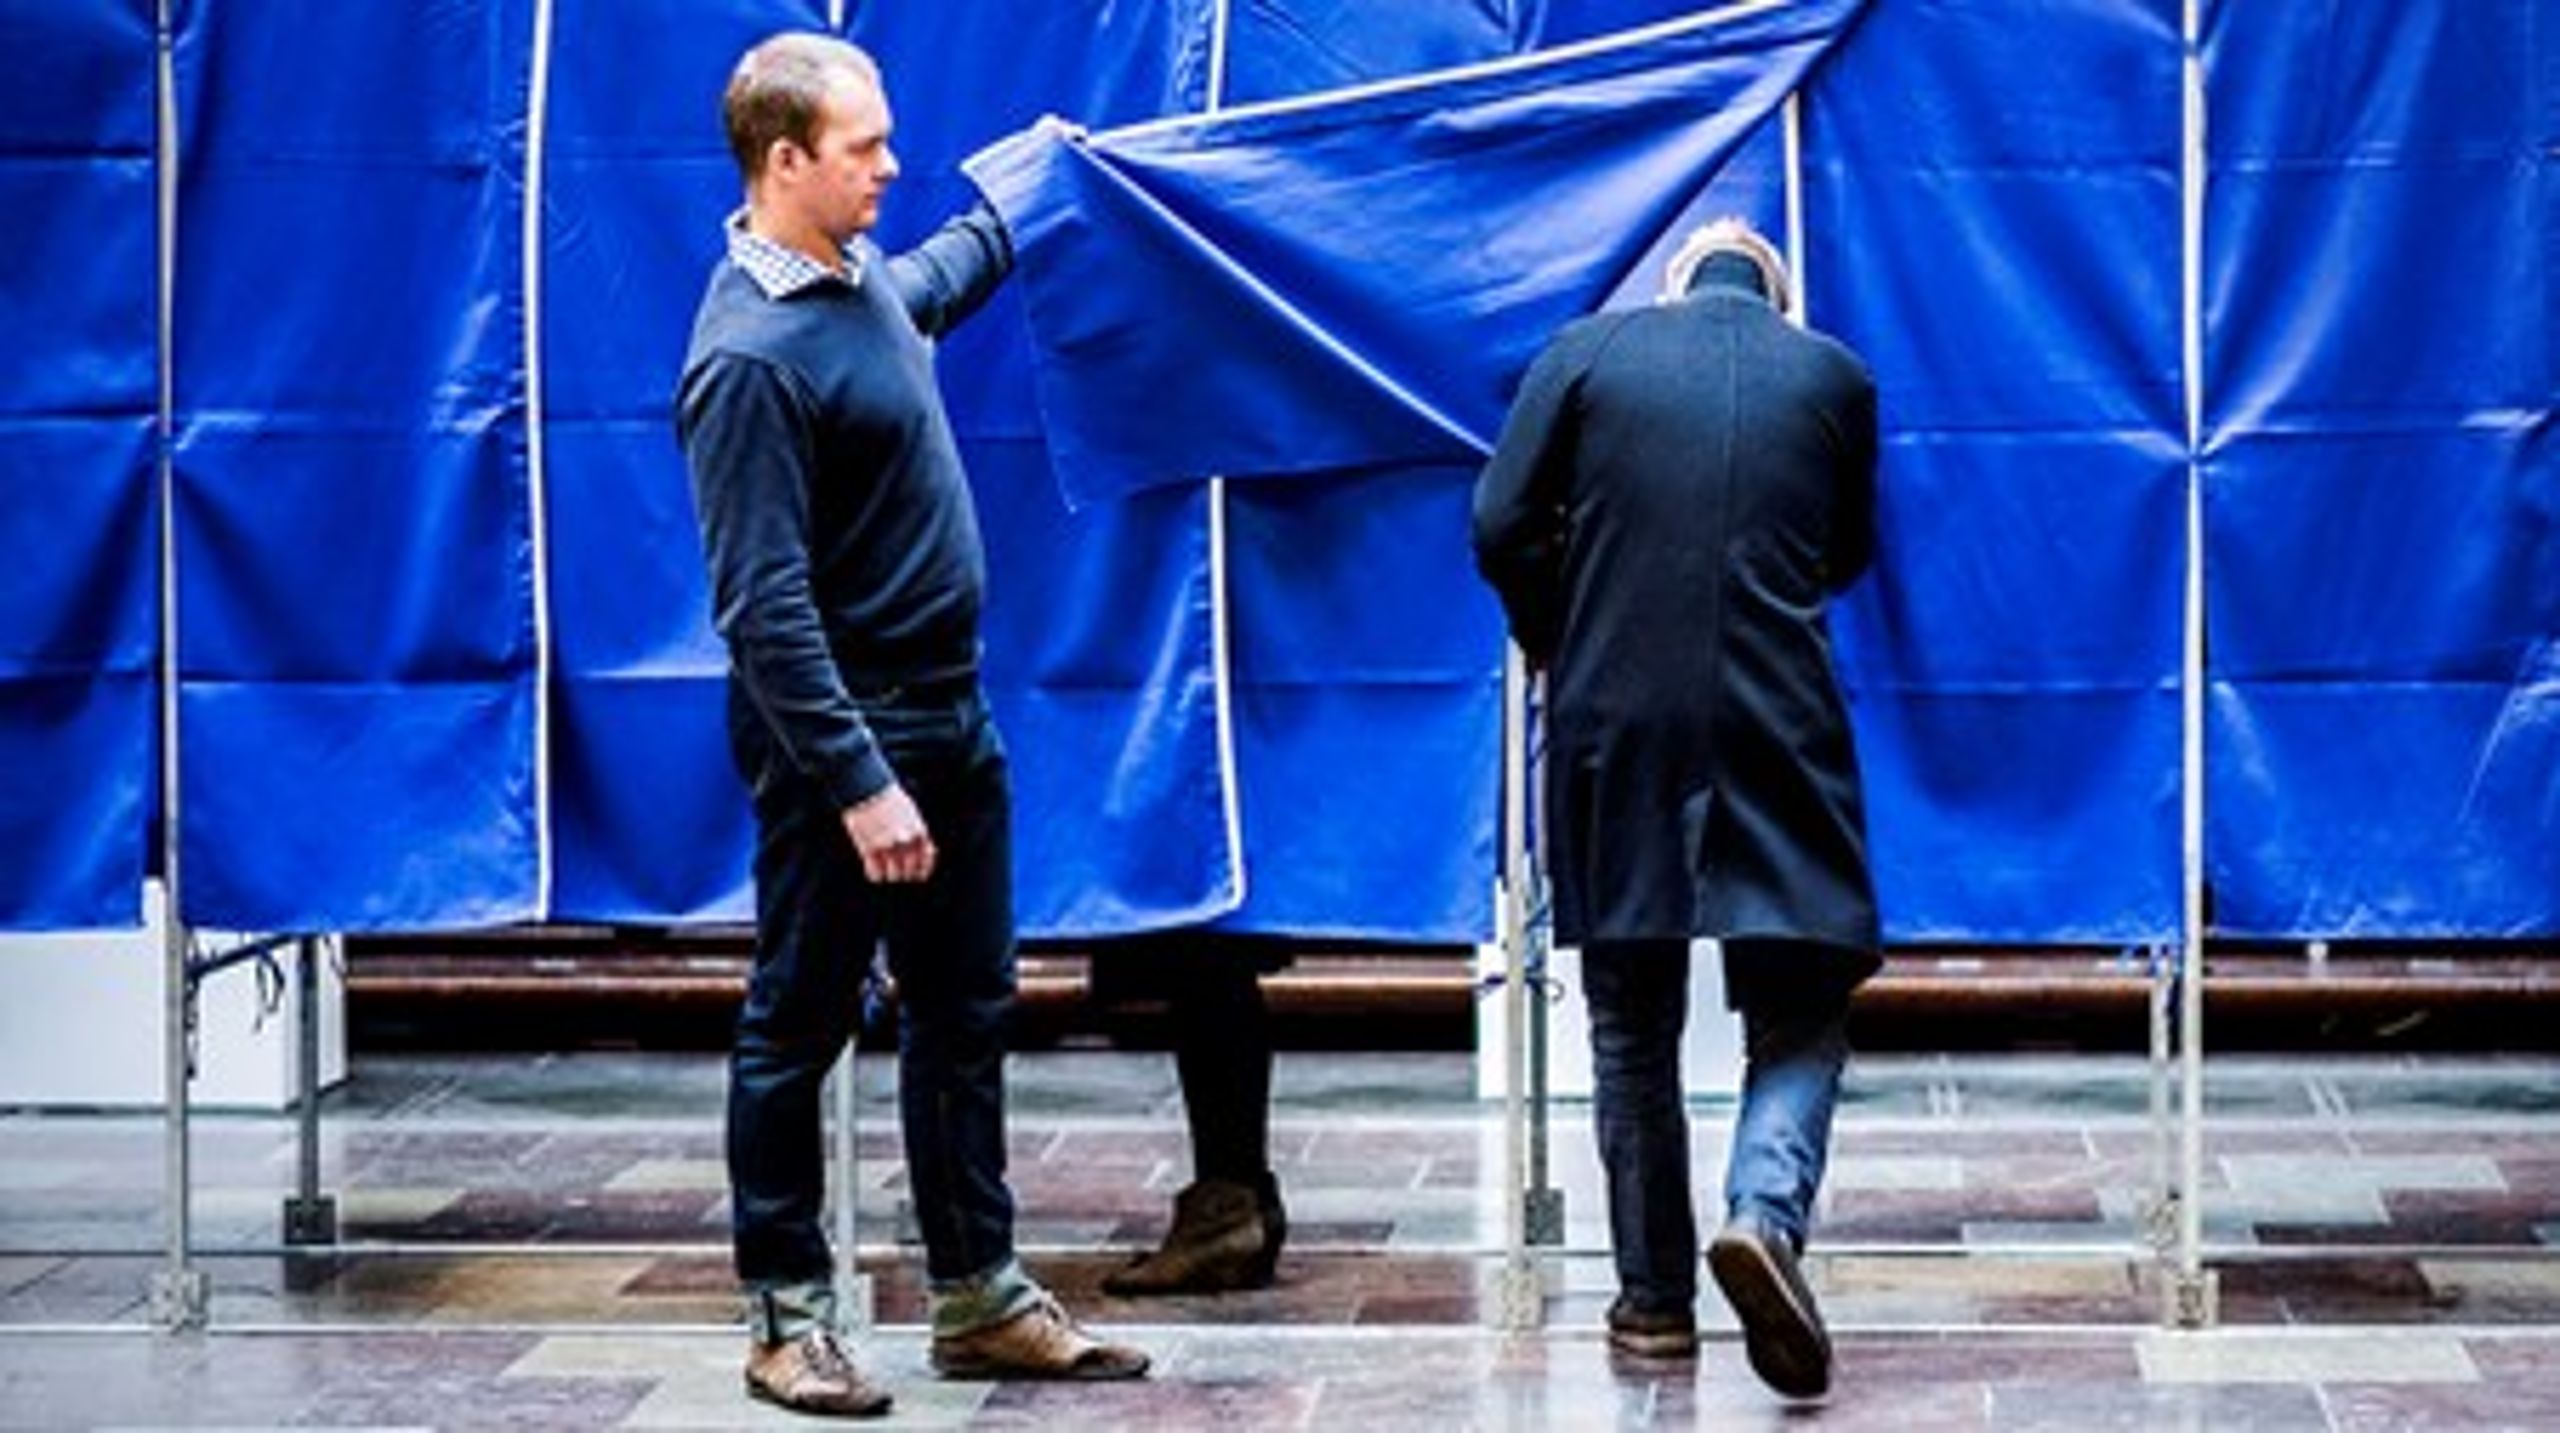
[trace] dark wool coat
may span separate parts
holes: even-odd
[[[1754,291],[1718,281],[1678,302],[1588,317],[1566,328],[1530,369],[1474,497],[1473,536],[1479,568],[1501,597],[1516,641],[1549,674],[1545,819],[1558,941],[1760,937],[1848,948],[1856,977],[1872,969],[1877,923],[1850,728],[1832,666],[1824,603],[1864,571],[1871,557],[1877,428],[1874,385],[1861,362],[1839,343],[1792,326]]]

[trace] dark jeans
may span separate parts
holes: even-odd
[[[1014,1205],[1005,1177],[1003,1023],[1015,989],[1008,768],[1000,739],[973,684],[952,691],[865,704],[865,718],[903,786],[919,807],[938,851],[933,876],[919,886],[876,887],[867,881],[839,813],[815,786],[791,769],[753,714],[732,708],[732,739],[755,792],[757,944],[731,1062],[727,1133],[736,1271],[749,1289],[827,1281],[834,1266],[821,1224],[825,1164],[820,1110],[823,1078],[847,1045],[872,952],[884,941],[900,998],[900,1113],[913,1201],[934,1282],[982,1277],[1012,1260]]]
[[[1684,941],[1591,942],[1582,953],[1595,1081],[1594,1118],[1608,1194],[1612,1246],[1621,1292],[1646,1312],[1687,1311],[1696,1297],[1699,1247],[1691,1200],[1687,1110],[1681,1076],[1682,1037],[1688,1014],[1689,945]],[[1818,947],[1774,948],[1774,944],[1731,942],[1725,948],[1727,966],[1802,961],[1808,978],[1792,992],[1784,980],[1728,978],[1728,988],[1751,992],[1741,1008],[1747,1064],[1724,1183],[1727,1215],[1752,1217],[1801,1249],[1827,1160],[1833,1112],[1847,1055],[1844,1027],[1850,981],[1825,968],[1834,954]]]

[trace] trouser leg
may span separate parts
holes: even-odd
[[[958,739],[944,761],[919,760],[923,777],[910,785],[937,845],[933,879],[896,897],[888,921],[889,964],[900,995],[900,1096],[902,1135],[929,1277],[938,1283],[980,1279],[1005,1271],[1013,1261],[1014,1202],[1006,1178],[1004,1089],[1005,1023],[1015,990],[1009,779],[1002,749],[981,701],[962,708]]]
[[[1273,1059],[1268,1007],[1252,960],[1214,950],[1203,954],[1175,981],[1170,1000],[1177,1070],[1186,1113],[1195,1179],[1228,1181],[1257,1188],[1269,1169],[1269,1107]]]
[[[1613,1254],[1622,1294],[1637,1308],[1649,1312],[1685,1310],[1695,1301],[1698,1247],[1690,1190],[1688,1125],[1680,1062],[1687,1011],[1689,945],[1684,941],[1591,942],[1583,951],[1583,974],[1595,1078],[1594,1118],[1606,1183]]]
[[[847,1044],[862,975],[876,936],[876,916],[833,814],[806,794],[765,793],[759,798],[755,872],[758,912],[756,951],[732,1049],[726,1116],[726,1154],[732,1194],[733,1247],[737,1274],[750,1290],[825,1284],[832,1278],[833,1261],[822,1225],[824,1182],[821,1095],[824,1078]]]
[[[1833,1120],[1848,1051],[1845,1028],[1849,992],[1835,981],[1817,980],[1799,992],[1765,993],[1771,982],[1754,982],[1754,994],[1741,1005],[1747,1063],[1726,1174],[1727,1217],[1753,1217],[1801,1249],[1807,1236],[1827,1163]],[[1761,954],[1746,945],[1728,950],[1728,959],[1756,960]]]

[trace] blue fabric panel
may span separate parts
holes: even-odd
[[[150,478],[151,426],[148,418],[0,416],[0,550],[10,554],[9,598],[0,611],[0,819],[0,929],[104,928],[139,924],[157,687],[154,675],[158,523]]]
[[[2544,645],[2533,668],[2505,681],[2215,683],[2212,690],[2212,865],[2219,927],[2243,934],[2387,939],[2451,934],[2469,938],[2547,938],[2555,928],[2553,887],[2560,879],[2551,833],[2560,825],[2560,670]]]
[[[1510,24],[1520,50],[1553,48],[1677,18],[1713,6],[1700,4],[1698,0],[1512,0]]]
[[[884,208],[879,239],[895,251],[979,197],[958,171],[963,158],[1050,113],[1096,129],[1194,111],[1206,103],[1213,0],[1033,0],[1002,4],[935,5],[856,0],[847,34],[883,63],[904,173]],[[1043,437],[1032,389],[1018,284],[1009,284],[946,341],[939,363],[956,432],[965,437],[1017,440]]]
[[[1509,55],[1516,51],[1514,6],[1506,0],[1438,0],[1382,6],[1367,0],[1239,0],[1231,5],[1222,107],[1359,85],[1425,71],[1451,68]]]
[[[1077,937],[1195,922],[1233,908],[1242,890],[1241,868],[1226,831],[1215,705],[1205,489],[1169,490],[1071,513],[1058,500],[1044,448],[1036,443],[964,440],[964,455],[985,515],[990,572],[985,679],[1015,765],[1017,920],[1027,934]]]
[[[1228,545],[1237,760],[1249,889],[1242,909],[1221,923],[1229,929],[1411,940],[1475,941],[1489,937],[1499,819],[1501,615],[1472,571],[1465,540],[1473,472],[1436,469],[1228,487]]]
[[[2178,326],[2180,45],[2170,0],[2086,0],[2036,8],[2033,24],[2002,0],[1939,4],[1881,4],[1817,80],[1805,107],[1809,310],[1874,366],[1885,429],[1878,569],[1845,602],[1834,623],[1871,801],[1870,833],[1888,939],[2149,940],[2178,929],[2178,684],[2184,481]]]
[[[669,404],[697,300],[722,244],[719,225],[742,199],[720,124],[719,97],[739,54],[776,30],[823,28],[824,6],[809,0],[556,0],[548,103],[543,242],[544,466],[554,687],[550,723],[554,917],[622,923],[751,918],[751,821],[725,738],[726,653],[709,624],[700,543]]]
[[[1879,565],[1840,611],[1833,627],[1866,784],[1871,853],[1890,940],[2147,942],[2174,931],[2179,898],[2179,567],[2165,560],[2183,544],[2183,488],[2174,482],[2180,447],[2163,434],[1894,432],[1888,436],[1877,526],[1884,537]]]
[[[190,922],[226,928],[365,931],[486,925],[524,918],[531,892],[533,831],[529,777],[484,754],[528,744],[533,716],[530,684],[485,682],[383,684],[239,682],[194,678],[184,683],[183,772],[216,772],[212,778],[190,777],[183,798],[182,897],[202,914]]]
[[[1077,501],[1214,472],[1237,476],[1481,459],[1518,373],[1561,321],[1595,307],[1762,117],[1769,114],[1856,17],[1856,0],[1820,0],[1626,46],[1307,108],[1260,111],[1167,130],[1126,132],[1074,146],[1037,134],[973,158],[970,170],[1013,224],[1036,347],[1041,404],[1063,489]]]
[[[148,5],[87,1],[16,8],[0,51],[0,243],[10,275],[0,286],[0,550],[10,554],[6,601],[0,601],[0,887],[0,929],[92,928],[137,925],[153,776],[158,538],[151,421],[158,405],[154,38]]]
[[[1205,508],[1199,489],[1069,512],[1058,497],[1033,398],[1018,284],[1010,284],[945,343],[936,361],[979,504],[991,571],[985,619],[985,680],[1014,762],[1018,925],[1027,936],[1082,937],[1193,922],[1233,909],[1243,890],[1241,857],[1227,837],[1214,698]],[[857,5],[849,32],[883,63],[904,171],[884,210],[880,240],[895,250],[978,197],[957,168],[967,153],[1050,112],[1100,127],[1191,110],[1206,99],[1209,0],[989,6]]]
[[[519,234],[529,12],[524,0],[436,0],[401,6],[198,6],[181,37],[182,183],[176,330],[182,916],[193,924],[252,930],[452,927],[536,912],[530,510],[525,487]]]
[[[2213,7],[2209,22],[2207,550],[2212,646],[2208,857],[2219,926],[2239,934],[2367,937],[2550,936],[2560,924],[2560,442],[2555,442],[2555,182],[2560,34],[2535,0],[2479,0],[2455,6]]]
[[[1236,766],[1248,882],[1242,907],[1217,923],[1224,929],[1314,936],[1475,941],[1489,937],[1498,827],[1501,624],[1467,558],[1463,538],[1472,471],[1423,470],[1314,477],[1293,484],[1235,483],[1225,489]],[[1507,6],[1462,0],[1384,9],[1322,0],[1263,0],[1235,7],[1226,58],[1226,102],[1239,105],[1500,57],[1514,48]]]

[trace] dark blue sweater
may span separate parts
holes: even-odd
[[[699,310],[675,404],[709,571],[714,622],[730,651],[732,678],[792,762],[842,808],[876,794],[894,779],[853,701],[854,693],[966,679],[976,672],[984,558],[969,490],[933,373],[929,335],[939,335],[973,311],[1008,273],[1011,254],[1001,222],[983,204],[894,260],[866,247],[859,285],[824,282],[773,300],[733,261],[718,264]]]

